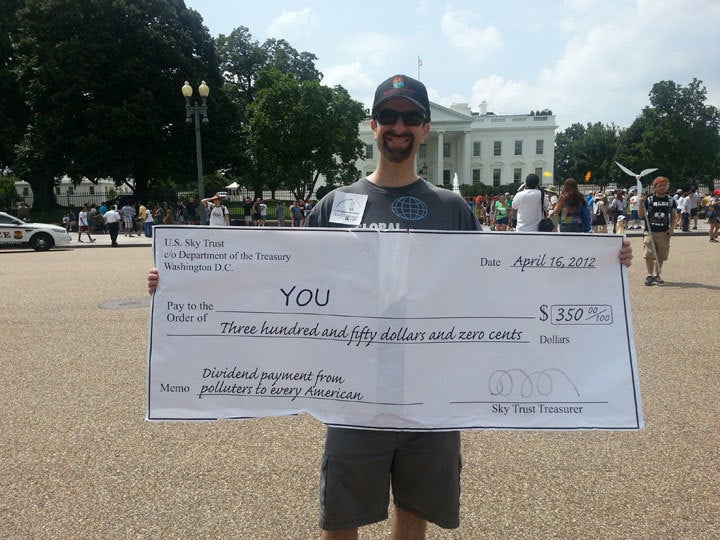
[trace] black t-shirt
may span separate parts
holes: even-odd
[[[672,198],[667,196],[661,197],[654,195],[650,195],[644,202],[645,211],[650,225],[651,232],[662,232],[667,231],[670,227],[672,216],[677,206],[677,202]]]

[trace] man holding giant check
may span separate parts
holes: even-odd
[[[460,430],[489,428],[586,429],[640,429],[642,418],[623,262],[629,266],[633,253],[622,237],[606,235],[481,233],[476,219],[462,197],[416,177],[415,154],[429,132],[430,108],[425,86],[410,77],[396,74],[376,89],[371,122],[380,156],[377,170],[366,178],[330,193],[312,210],[305,229],[248,229],[158,226],[154,242],[155,266],[147,280],[153,299],[148,372],[148,418],[152,420],[238,418],[309,413],[328,425],[321,477],[321,538],[357,538],[358,527],[386,519],[391,484],[394,506],[393,538],[424,538],[427,520],[446,528],[459,527]],[[588,358],[588,339],[607,344],[598,357]],[[251,278],[255,288],[233,294]]]

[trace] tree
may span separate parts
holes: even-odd
[[[246,137],[250,106],[255,101],[263,76],[269,81],[273,80],[270,72],[281,73],[296,81],[311,81],[320,82],[322,75],[315,67],[316,56],[308,52],[298,52],[284,40],[268,39],[262,45],[254,39],[247,28],[242,26],[233,30],[228,36],[220,35],[217,40],[217,48],[221,71],[224,81],[223,89],[227,97],[235,105],[232,132],[234,144],[232,154],[227,161],[230,165],[227,172],[240,179],[245,184],[254,188],[256,197],[261,195],[264,188],[272,190],[278,188],[281,177],[266,166],[265,162],[257,159],[257,154]]]
[[[11,211],[14,203],[16,203],[20,198],[15,187],[15,179],[0,174],[0,210],[4,210]]]
[[[210,87],[221,88],[218,66],[213,43],[199,15],[177,0],[146,0],[142,2],[103,0],[27,0],[18,13],[21,37],[17,49],[20,60],[21,79],[31,110],[31,116],[18,156],[17,175],[31,183],[36,206],[48,206],[54,201],[52,190],[54,178],[67,174],[74,178],[113,178],[117,184],[125,183],[143,197],[153,177],[185,179],[194,159],[194,138],[188,135],[183,118],[182,99],[179,90],[185,79],[197,82],[206,78]],[[217,92],[209,101],[222,99],[222,92]]]
[[[231,101],[242,111],[252,102],[254,89],[259,72],[267,65],[267,53],[252,36],[246,27],[240,26],[232,31],[228,36],[221,34],[216,40],[216,44],[220,67],[224,81],[224,89]]]
[[[248,123],[245,131],[251,152],[251,157],[260,179],[267,188],[274,189],[281,185],[292,190],[298,199],[306,199],[313,191],[320,175],[332,177],[344,171],[361,156],[362,144],[358,137],[359,122],[365,117],[364,105],[351,99],[346,90],[338,86],[332,89],[312,80],[297,81],[293,76],[268,69],[259,80],[255,101],[248,107]]]
[[[323,75],[315,67],[315,62],[317,58],[314,54],[307,52],[299,52],[295,49],[285,40],[267,39],[261,48],[266,51],[267,61],[265,68],[278,71],[291,76],[296,80],[303,81],[312,81],[321,82]]]
[[[618,131],[614,125],[605,125],[598,123],[584,125],[577,123],[572,125],[563,132],[557,134],[556,138],[555,161],[555,177],[561,179],[574,176],[581,183],[588,171],[597,182],[604,183],[613,178],[618,177],[614,160],[617,147]]]
[[[644,166],[658,166],[662,174],[681,183],[688,183],[698,180],[709,183],[719,166],[718,157],[720,150],[720,112],[716,107],[706,104],[707,90],[698,79],[694,79],[686,88],[671,81],[662,81],[654,84],[649,95],[651,106],[645,107],[640,115],[622,137],[622,155],[628,155],[634,153],[642,157]]]
[[[21,86],[14,72],[17,68],[18,61],[13,45],[18,39],[17,10],[20,4],[20,0],[4,0],[0,5],[0,119],[0,171],[12,168],[15,160],[15,147],[22,139],[23,133],[28,120],[28,109],[24,103]]]

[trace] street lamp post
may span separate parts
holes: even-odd
[[[204,197],[203,174],[200,119],[202,115],[202,124],[208,124],[209,121],[207,113],[207,98],[209,94],[209,88],[203,80],[198,88],[198,93],[202,100],[201,106],[196,102],[190,102],[194,90],[186,80],[181,90],[186,102],[186,123],[190,125],[194,121],[196,140],[197,173],[198,185],[198,198],[199,214],[202,224],[206,224],[205,207],[200,202]]]

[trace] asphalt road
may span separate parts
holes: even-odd
[[[323,443],[324,426],[308,417],[201,423],[150,423],[144,420],[148,314],[145,275],[153,260],[147,246],[112,248],[0,252],[0,352],[0,391],[3,399],[0,408],[0,538],[15,539],[285,539],[316,538],[318,465]],[[461,528],[449,532],[430,526],[428,539],[664,538],[707,539],[720,537],[720,432],[718,326],[720,318],[720,248],[705,236],[675,237],[662,286],[643,287],[644,269],[639,238],[632,238],[637,260],[630,270],[630,290],[646,426],[641,432],[548,432],[488,431],[463,433],[464,459]],[[388,523],[365,528],[362,539],[388,538]],[[115,301],[133,309],[106,309],[99,306]],[[588,345],[602,351],[602,342]]]

